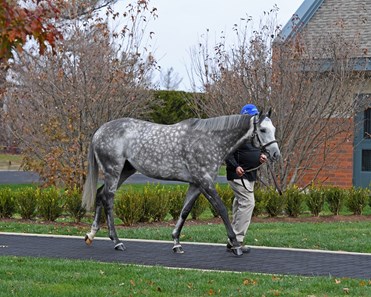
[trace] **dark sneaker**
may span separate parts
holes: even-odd
[[[250,247],[246,246],[247,245],[242,245],[242,243],[240,243],[241,245],[241,249],[242,253],[249,253],[250,251]],[[226,248],[226,249],[228,252],[232,252],[232,247],[233,247],[228,241]]]
[[[251,248],[245,245],[242,245],[241,247],[242,253],[249,253],[251,249],[249,249]]]

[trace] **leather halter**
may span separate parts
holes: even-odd
[[[254,123],[253,121],[254,127],[251,138],[251,143],[255,148],[259,148],[261,152],[270,156],[269,150],[267,150],[267,147],[272,144],[274,143],[278,143],[278,141],[277,140],[273,140],[265,144],[262,144],[262,142],[257,131],[257,124],[261,122],[263,120],[260,120],[256,121],[254,117]],[[258,143],[259,143],[259,146],[256,146],[255,147],[253,139],[256,138]]]
[[[260,149],[261,153],[263,153],[269,156],[270,156],[269,150],[266,150],[268,146],[274,143],[278,143],[278,141],[277,140],[273,140],[263,145],[261,140],[257,132],[257,124],[262,121],[262,119],[257,121],[256,121],[254,117],[254,123],[253,121],[254,127],[253,132],[251,138],[251,143],[253,147],[258,148]],[[283,194],[281,189],[277,182],[277,181],[273,172],[271,166],[269,166],[269,159],[267,165],[270,172],[276,188],[280,196],[281,195]],[[248,190],[244,182],[243,177],[241,177],[241,181],[243,185],[244,188],[249,192],[254,192],[249,190]],[[259,146],[255,146],[253,140],[255,138],[256,138],[259,144]],[[257,166],[259,167],[253,169],[253,170],[258,169],[261,165]],[[244,175],[245,177],[245,172]]]

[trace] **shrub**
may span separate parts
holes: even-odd
[[[114,207],[116,215],[121,219],[124,225],[129,226],[139,222],[141,218],[143,213],[144,201],[144,197],[140,192],[134,191],[132,187],[130,187],[125,191],[117,192],[115,199],[115,207]]]
[[[63,208],[62,197],[58,191],[55,187],[51,187],[46,189],[40,189],[40,188],[36,190],[37,200],[37,212],[40,217],[45,220],[50,221],[54,221],[62,214]]]
[[[15,200],[16,210],[20,215],[22,219],[33,219],[36,215],[37,196],[35,188],[31,187],[27,187],[22,189],[15,191]]]
[[[265,194],[265,190],[259,187],[256,187],[255,191],[254,189],[255,205],[253,212],[253,216],[257,216],[261,215],[265,211],[267,204],[267,198],[270,196],[266,195]]]
[[[177,185],[176,188],[168,192],[169,198],[169,211],[173,219],[175,220],[179,218],[185,199],[187,191],[187,188],[179,185]]]
[[[286,206],[285,197],[280,195],[279,194],[276,190],[275,188],[268,188],[265,193],[266,206],[266,210],[269,216],[274,217],[275,217],[282,213]]]
[[[144,200],[144,210],[141,218],[140,219],[141,222],[148,222],[152,220],[155,221],[163,221],[166,216],[169,212],[169,197],[166,193],[163,185],[157,184],[156,186],[146,185],[143,190]]]
[[[332,214],[336,215],[340,215],[339,214],[344,204],[346,197],[346,191],[336,187],[330,187],[324,189],[323,193],[326,201]]]
[[[360,188],[356,188],[352,187],[348,192],[347,206],[350,211],[352,211],[354,215],[361,215],[364,208],[367,204],[368,198],[369,200],[369,195],[370,193],[368,189]]]
[[[208,200],[207,200],[203,194],[201,194],[195,202],[191,210],[191,215],[192,219],[199,219],[199,218],[204,211],[205,211],[209,204]]]
[[[323,209],[325,200],[321,189],[318,189],[314,187],[311,187],[308,192],[306,196],[306,203],[312,215],[317,216],[319,216],[320,213]]]
[[[75,222],[79,223],[86,213],[86,209],[82,206],[82,194],[80,190],[76,186],[72,189],[70,189],[64,192],[65,207],[65,211],[73,218]]]
[[[292,186],[288,188],[287,188],[284,194],[286,202],[286,207],[285,209],[288,216],[293,217],[298,217],[303,211],[303,203],[305,199],[305,197],[296,186]]]
[[[0,191],[0,218],[8,218],[12,217],[15,211],[15,204],[13,194],[11,189],[9,188],[2,188]]]
[[[230,211],[232,210],[232,207],[234,196],[233,190],[228,186],[230,185],[224,185],[216,184],[216,189],[223,203],[229,212]],[[218,217],[219,215],[212,205],[210,204],[209,203],[209,207],[214,217]]]

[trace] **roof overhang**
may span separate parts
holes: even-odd
[[[275,42],[285,42],[295,36],[309,21],[325,0],[304,0],[304,1],[295,13],[283,28],[280,33],[276,38]]]

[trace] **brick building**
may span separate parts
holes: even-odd
[[[305,0],[293,16],[283,28],[279,37],[279,43],[288,43],[299,36],[305,40],[310,51],[316,51],[318,41],[330,35],[343,35],[346,42],[353,42],[358,44],[358,50],[352,56],[353,63],[351,71],[355,74],[361,72],[365,80],[360,89],[350,95],[349,100],[356,102],[354,111],[347,119],[334,119],[334,121],[349,121],[352,127],[348,132],[337,136],[328,143],[324,144],[335,148],[327,162],[321,159],[321,155],[317,154],[317,159],[311,167],[306,167],[304,175],[299,183],[306,184],[314,178],[328,184],[339,186],[345,188],[353,186],[368,187],[371,183],[371,29],[371,0]],[[315,166],[322,166],[323,169],[318,176],[314,177]],[[319,152],[322,148],[316,148]]]

